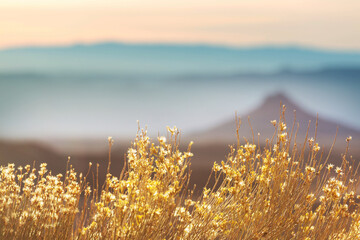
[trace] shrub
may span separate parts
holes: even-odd
[[[0,239],[7,239],[360,239],[360,215],[358,201],[360,197],[356,195],[357,177],[357,167],[349,163],[346,150],[340,167],[327,164],[327,159],[314,138],[306,138],[300,149],[295,140],[294,127],[289,131],[284,120],[285,107],[279,121],[272,121],[275,127],[274,137],[263,148],[249,142],[232,146],[226,162],[214,163],[211,177],[215,180],[215,184],[204,188],[200,197],[196,199],[193,195],[193,190],[189,188],[191,149],[191,142],[186,152],[180,151],[178,143],[179,131],[175,128],[168,128],[169,140],[159,136],[157,145],[151,141],[145,130],[140,130],[127,154],[127,162],[119,178],[110,174],[112,138],[109,138],[109,165],[104,185],[100,188],[98,182],[91,187],[87,180],[88,175],[78,175],[70,165],[65,175],[53,176],[46,168],[46,164],[41,164],[39,172],[29,166],[15,168],[12,163],[0,168]]]

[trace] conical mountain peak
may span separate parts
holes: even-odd
[[[251,112],[239,115],[242,121],[239,134],[251,140],[254,132],[256,136],[258,132],[262,135],[261,139],[271,138],[274,133],[274,128],[270,121],[279,119],[281,113],[282,105],[286,105],[285,119],[283,119],[289,127],[290,131],[295,121],[295,131],[298,127],[297,139],[304,139],[307,133],[308,125],[309,127],[308,137],[312,137],[315,136],[316,123],[318,120],[317,136],[320,143],[329,146],[331,145],[335,136],[337,128],[339,128],[338,135],[338,139],[346,139],[347,136],[352,135],[355,139],[360,139],[360,133],[355,130],[336,122],[326,119],[325,119],[320,116],[317,121],[317,115],[307,111],[306,108],[301,108],[289,98],[286,94],[280,93],[276,93],[265,98],[262,104]],[[213,128],[198,134],[199,142],[201,138],[204,142],[214,141],[218,142],[222,141],[229,142],[236,142],[234,140],[236,128],[235,120],[232,118],[229,120]],[[250,117],[250,123],[249,125],[247,118]],[[296,111],[296,115],[295,117],[294,111]]]
[[[299,106],[292,101],[286,94],[280,92],[269,96],[264,100],[262,106],[259,108],[263,108],[280,109],[281,105],[285,105],[288,110],[299,110]]]

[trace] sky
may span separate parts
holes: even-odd
[[[360,50],[360,0],[354,0],[202,0],[96,0],[0,0],[0,48],[4,48],[34,45],[69,45],[77,43],[93,43],[105,41],[112,41],[142,43],[199,43],[238,46],[271,45],[299,45],[330,49],[353,50]]]

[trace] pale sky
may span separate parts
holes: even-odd
[[[267,45],[301,45],[315,47],[335,49],[353,49],[360,50],[360,0],[206,0],[68,0],[0,0],[0,48],[34,45],[65,45],[79,43],[94,43],[104,41],[137,42],[154,43],[199,43],[242,46]]]

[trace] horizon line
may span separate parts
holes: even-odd
[[[278,44],[271,43],[257,44],[240,45],[220,43],[194,42],[160,42],[162,41],[154,42],[139,41],[135,42],[113,40],[103,40],[105,41],[84,42],[78,41],[78,42],[58,44],[35,44],[12,46],[4,47],[0,47],[0,51],[4,51],[24,49],[37,48],[66,48],[79,46],[83,46],[85,47],[110,44],[137,46],[177,46],[200,47],[208,47],[230,49],[235,50],[248,49],[271,48],[278,48],[287,49],[285,48],[301,49],[313,51],[319,51],[349,53],[360,53],[360,49],[335,48],[325,47],[294,43]]]

